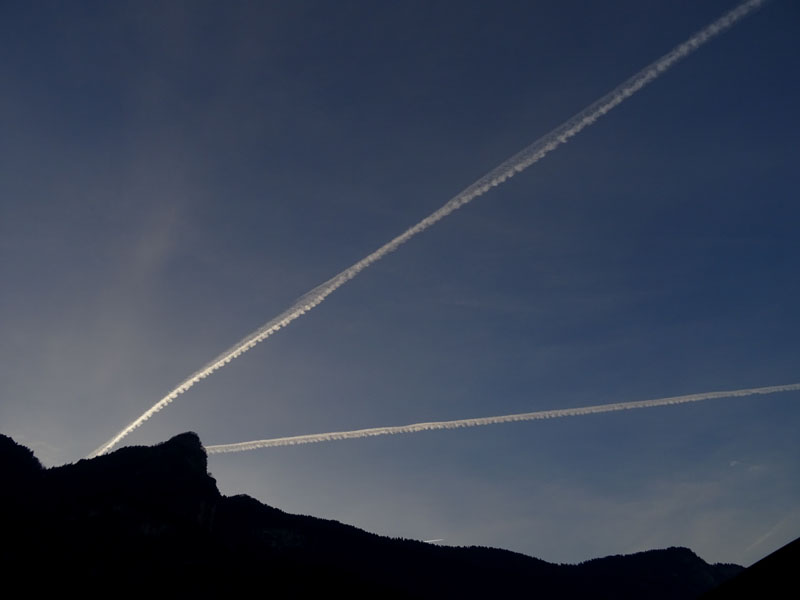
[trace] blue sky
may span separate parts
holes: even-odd
[[[74,461],[98,446],[197,368],[315,287],[419,220],[489,170],[736,5],[729,0],[590,3],[544,2],[79,3],[5,2],[0,7],[0,408],[1,431],[32,447],[47,465]],[[185,394],[125,441],[151,444],[188,429],[210,444],[327,431],[519,412],[797,382],[800,348],[797,168],[800,9],[791,0],[774,0],[533,167],[449,217],[355,279],[314,310]],[[752,562],[800,534],[799,394],[795,393],[595,416],[213,456],[209,467],[225,493],[244,492],[285,510],[341,520],[386,535],[505,547],[563,563],[668,545],[688,545],[708,561]]]

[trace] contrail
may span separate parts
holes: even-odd
[[[606,404],[574,408],[558,409],[489,417],[420,423],[402,426],[382,427],[356,430],[303,435],[229,444],[205,446],[207,453],[212,454],[249,451],[257,449],[335,441],[340,440],[448,429],[483,426],[513,422],[549,419],[670,405],[674,405],[720,398],[742,397],[753,395],[761,395],[800,390],[800,383],[786,385],[702,393],[647,400]]]
[[[112,438],[90,454],[89,458],[105,453],[152,416],[194,385],[321,303],[332,293],[365,269],[400,247],[404,243],[471,201],[529,167],[647,85],[675,64],[764,4],[769,0],[748,0],[727,13],[651,64],[551,132],[536,141],[485,175],[421,221],[334,277],[302,296],[289,308],[246,337],[190,376]]]

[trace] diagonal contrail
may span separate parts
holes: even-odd
[[[769,0],[748,0],[727,13],[651,64],[548,134],[533,143],[485,175],[421,221],[334,277],[301,297],[289,308],[243,339],[185,380],[107,442],[92,452],[89,458],[105,453],[152,416],[194,385],[321,303],[332,293],[371,265],[397,249],[407,241],[471,201],[537,162],[553,150],[587,127],[658,77],[675,64],[764,4]]]
[[[206,446],[207,453],[212,454],[249,451],[257,449],[325,442],[340,440],[438,430],[491,425],[512,422],[538,420],[594,414],[609,412],[680,404],[722,398],[741,397],[753,395],[761,395],[800,390],[800,383],[787,385],[701,393],[640,401],[624,402],[565,409],[558,409],[498,416],[422,423],[400,426],[384,427],[294,436],[227,444]]]

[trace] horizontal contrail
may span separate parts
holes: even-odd
[[[243,339],[202,368],[191,375],[139,417],[133,421],[107,442],[92,452],[89,458],[106,453],[120,441],[152,416],[194,385],[321,303],[333,292],[371,265],[397,249],[407,241],[474,199],[532,165],[654,80],[675,64],[767,2],[769,0],[748,0],[724,15],[651,64],[548,134],[533,143],[485,175],[421,221],[342,272],[299,298],[292,306]]]
[[[565,409],[557,409],[489,417],[420,423],[402,426],[382,427],[356,430],[294,436],[229,444],[205,446],[207,453],[211,454],[246,451],[265,448],[335,441],[340,440],[438,430],[481,426],[515,422],[558,418],[679,404],[713,399],[761,395],[800,390],[800,383],[786,385],[702,393],[639,401],[624,402]]]

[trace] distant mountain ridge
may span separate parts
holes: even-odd
[[[153,447],[124,447],[110,454],[64,466],[44,469],[29,449],[0,434],[0,509],[3,538],[0,544],[0,574],[7,583],[19,582],[42,592],[75,588],[85,593],[124,596],[148,590],[206,595],[256,590],[267,595],[288,594],[299,598],[319,593],[347,593],[348,597],[413,598],[597,598],[670,600],[696,598],[744,570],[736,565],[708,564],[686,548],[671,548],[591,560],[577,565],[558,565],[506,550],[478,547],[455,548],[380,536],[330,520],[289,514],[245,496],[224,497],[207,471],[207,456],[196,433],[184,433]]]

